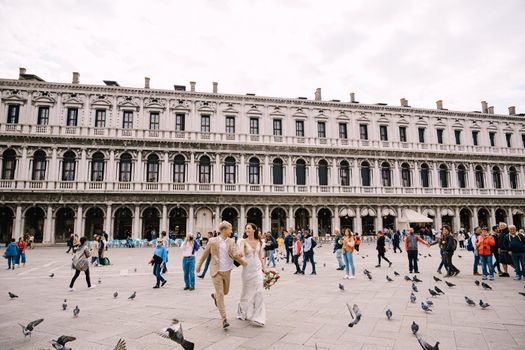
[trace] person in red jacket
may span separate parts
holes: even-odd
[[[494,280],[494,267],[492,261],[492,254],[491,247],[495,245],[495,241],[493,237],[489,234],[489,230],[487,227],[483,227],[481,235],[477,239],[476,244],[479,257],[480,256],[482,267],[482,280],[487,280],[487,267],[488,265],[490,276],[490,280]]]
[[[302,247],[300,239],[299,241],[296,234],[294,232],[293,236],[292,255],[292,260],[296,267],[296,272],[293,274],[299,274],[302,272],[299,266],[299,257],[301,256],[302,252]]]

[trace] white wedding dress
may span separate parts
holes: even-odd
[[[264,325],[266,318],[266,314],[263,296],[263,275],[260,255],[263,254],[261,243],[258,242],[255,250],[244,240],[244,254],[247,265],[243,267],[241,276],[242,282],[242,291],[240,301],[238,305],[238,309],[237,318],[244,320],[249,320],[261,326]]]

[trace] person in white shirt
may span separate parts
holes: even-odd
[[[183,267],[185,286],[184,290],[188,290],[193,291],[195,288],[195,253],[199,248],[199,244],[195,240],[192,233],[188,233],[182,246],[183,264],[182,262]]]

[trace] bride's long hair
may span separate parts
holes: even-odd
[[[261,241],[260,232],[255,224],[251,223],[247,223],[245,226],[246,229],[246,225],[247,226],[251,226],[254,231],[254,238],[258,239],[260,243]],[[243,239],[246,239],[247,237],[246,230],[245,230],[243,234]]]

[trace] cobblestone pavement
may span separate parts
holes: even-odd
[[[294,275],[292,265],[280,260],[277,267],[283,278],[265,294],[267,322],[263,329],[235,318],[237,302],[241,291],[239,267],[233,272],[231,289],[226,301],[231,327],[225,331],[220,326],[218,313],[211,300],[212,284],[209,275],[203,280],[197,279],[195,292],[184,291],[179,248],[171,248],[167,286],[154,291],[154,277],[147,262],[152,254],[152,248],[122,248],[110,250],[107,255],[112,261],[112,266],[91,268],[93,281],[98,288],[88,290],[82,274],[77,281],[74,292],[69,292],[67,286],[72,275],[71,258],[62,247],[38,248],[28,252],[28,267],[8,271],[5,265],[0,272],[0,349],[49,349],[51,339],[64,334],[78,338],[71,345],[73,349],[113,349],[119,338],[126,339],[129,349],[180,349],[178,345],[158,336],[155,332],[169,325],[173,317],[182,320],[186,338],[196,343],[196,349],[314,349],[317,344],[318,349],[420,349],[419,344],[409,329],[414,319],[420,326],[420,335],[430,343],[440,341],[440,349],[525,349],[525,298],[517,293],[525,291],[523,282],[500,278],[490,283],[493,291],[485,291],[474,284],[472,273],[472,253],[460,250],[455,260],[462,273],[451,280],[458,286],[450,289],[444,283],[433,280],[439,260],[437,247],[420,249],[423,254],[432,253],[429,257],[420,256],[419,292],[416,304],[410,303],[411,283],[402,279],[407,272],[406,254],[386,252],[393,262],[393,267],[374,268],[377,262],[375,246],[366,244],[354,258],[357,267],[356,280],[343,280],[343,273],[335,270],[337,263],[330,244],[316,249],[317,275],[312,277],[308,266],[306,276]],[[434,312],[426,313],[421,310],[420,302],[429,295],[428,289],[437,285],[446,293],[434,298]],[[348,328],[349,316],[345,302],[359,304],[363,314],[361,322],[353,328]],[[30,337],[24,338],[19,325],[40,318],[45,318]],[[480,298],[492,305],[487,309],[467,306],[463,296],[470,296],[477,304]],[[362,273],[364,267],[372,272],[373,280],[369,281]],[[77,304],[81,310],[78,318],[73,318],[72,310]],[[384,314],[389,307],[394,313],[390,322]],[[61,305],[65,297],[69,306],[68,311],[62,311]],[[133,291],[137,291],[136,301],[126,300]],[[18,299],[10,300],[7,291],[20,295]],[[344,291],[339,291],[338,282],[346,286]],[[386,274],[393,278],[393,282],[386,282]],[[396,270],[402,275],[393,277]],[[113,299],[115,290],[120,295]]]

